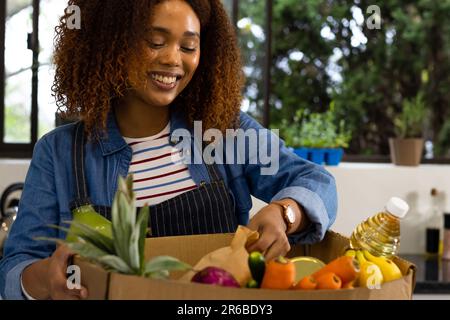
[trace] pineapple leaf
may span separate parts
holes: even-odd
[[[70,230],[69,228],[58,225],[50,224],[49,223],[48,227],[54,229],[60,230],[65,232],[67,236],[69,234]],[[67,221],[64,221],[61,223],[69,225],[71,223]]]
[[[133,227],[136,223],[136,200],[135,195],[133,189],[133,174],[132,176],[131,174],[127,176],[126,180],[127,190],[126,188],[126,193],[129,199],[128,204],[129,202],[130,209],[129,209],[132,214],[128,217],[130,217],[130,223]]]
[[[72,221],[67,223],[69,223],[75,227],[72,230],[75,235],[81,238],[87,242],[110,254],[114,254],[115,253],[113,241],[112,239],[106,236],[89,226],[75,221]]]
[[[75,253],[88,259],[98,260],[98,258],[108,254],[107,253],[99,249],[95,246],[89,243],[76,242],[76,243],[72,242],[68,242],[68,241],[57,238],[39,237],[35,237],[34,240],[41,241],[47,241],[54,242],[60,245],[65,245]]]
[[[131,201],[134,195],[133,190],[133,177],[132,175],[128,175],[126,179],[126,192],[127,194],[130,198]]]
[[[137,222],[133,227],[133,229],[129,245],[129,249],[131,266],[136,270],[137,270],[141,273],[145,272],[144,271],[144,261],[143,259],[144,255],[145,235],[146,227],[148,223],[148,216],[149,214],[148,210],[140,210]]]
[[[112,269],[125,274],[134,274],[128,265],[128,264],[119,257],[114,255],[106,255],[99,258],[98,261],[102,263]]]
[[[53,242],[61,245],[65,245],[67,243],[63,240],[58,238],[44,237],[34,237],[33,240],[38,241],[44,241]]]
[[[129,215],[128,209],[128,205],[124,196],[121,190],[118,190],[115,197],[113,202],[112,215],[113,224],[114,246],[116,250],[117,255],[125,262],[129,265],[128,245],[130,238],[130,232],[127,231],[132,227],[128,225],[128,219],[127,215]]]
[[[83,257],[97,261],[100,261],[101,258],[108,255],[108,253],[100,249],[94,245],[90,243],[72,242],[65,242],[65,246],[66,245],[73,251]]]
[[[146,274],[145,276],[149,278],[158,279],[164,280],[169,278],[169,271],[167,270],[162,270],[158,271]]]
[[[116,196],[113,201],[111,211],[112,229],[113,239],[114,246],[117,254],[120,254],[121,251],[120,244],[123,243],[121,228],[120,223],[120,218],[118,214],[119,210],[118,209],[118,197]]]
[[[151,260],[146,263],[145,270],[145,274],[151,274],[156,272],[165,271],[181,271],[190,270],[193,268],[189,265],[173,257],[169,256],[158,256]]]
[[[144,273],[145,265],[145,258],[144,254],[145,248],[145,241],[147,233],[149,220],[149,208],[146,204],[146,206],[142,207],[139,212],[138,223],[140,228],[140,232],[141,236],[140,236],[138,245],[139,247],[140,259],[141,273]]]
[[[133,228],[129,243],[129,257],[130,265],[134,270],[138,270],[140,272],[141,268],[140,261],[139,242],[140,232],[140,227],[136,224]]]

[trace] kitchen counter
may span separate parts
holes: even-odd
[[[450,299],[450,260],[443,260],[440,256],[414,255],[401,255],[401,257],[416,265],[417,268],[416,273],[416,286],[414,292],[415,295],[447,295]]]

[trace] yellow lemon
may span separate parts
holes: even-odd
[[[296,283],[302,279],[303,278],[314,273],[325,266],[325,263],[318,259],[313,257],[305,256],[299,256],[301,257],[296,257],[291,259],[291,261],[295,266],[296,271],[295,282]]]

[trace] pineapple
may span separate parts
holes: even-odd
[[[78,242],[49,238],[36,238],[40,240],[50,240],[67,246],[73,251],[83,257],[100,264],[110,271],[153,278],[167,278],[170,271],[183,271],[193,269],[189,265],[173,257],[167,256],[159,256],[145,263],[144,248],[149,216],[149,210],[148,206],[141,208],[137,217],[136,212],[135,197],[132,187],[133,178],[130,174],[126,179],[119,177],[118,190],[113,201],[112,212],[112,237],[104,234],[91,226],[75,221],[67,222],[71,225],[70,229],[59,226],[52,227],[73,233]]]

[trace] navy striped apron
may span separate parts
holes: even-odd
[[[148,237],[155,237],[200,234],[225,233],[235,233],[238,224],[231,193],[226,186],[216,166],[206,164],[210,180],[209,184],[203,183],[197,188],[150,207],[149,232]],[[84,152],[86,140],[82,121],[76,124],[73,136],[73,170],[75,178],[75,198],[71,203],[71,210],[90,203],[98,213],[111,220],[111,208],[107,206],[92,204],[89,198],[86,181],[84,163]]]

